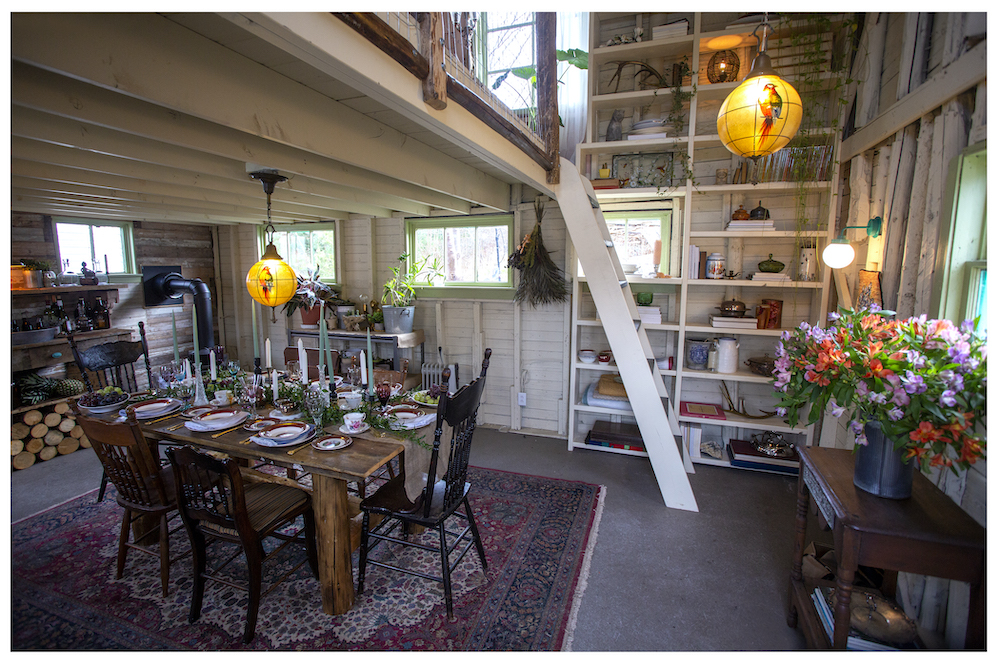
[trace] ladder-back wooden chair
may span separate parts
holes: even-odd
[[[185,556],[186,552],[171,560],[169,548],[169,521],[172,513],[176,514],[177,506],[172,469],[161,467],[155,443],[147,441],[142,433],[136,418],[134,409],[129,407],[125,422],[112,422],[80,415],[77,420],[91,443],[105,471],[117,490],[117,502],[124,510],[119,540],[116,579],[122,579],[128,551],[134,549],[159,558],[162,590],[164,596],[168,595],[169,569],[170,564]],[[149,540],[158,531],[158,549],[149,548]],[[129,541],[130,530],[134,533],[133,541]],[[182,527],[177,523],[174,532]]]
[[[358,593],[363,594],[366,566],[371,564],[441,582],[444,588],[447,616],[452,619],[453,609],[451,586],[451,572],[474,544],[484,570],[488,567],[485,554],[468,497],[471,485],[466,481],[471,444],[492,349],[486,349],[480,376],[449,397],[446,389],[451,370],[446,368],[442,374],[443,391],[438,404],[435,436],[425,487],[416,501],[410,501],[405,492],[405,473],[400,474],[380,487],[374,494],[360,502],[363,515],[359,567]],[[378,560],[370,558],[371,549],[382,542],[415,547],[440,553],[442,575],[398,567],[386,559]],[[441,480],[435,479],[444,421],[452,427],[448,464]],[[435,547],[406,539],[411,523],[439,531],[439,545]],[[466,521],[466,527],[460,532],[448,531],[444,522],[453,515]],[[373,528],[369,528],[371,513],[383,516],[383,520]],[[464,541],[464,548],[453,562],[450,556]],[[400,528],[402,538],[389,535],[396,526]],[[377,542],[369,548],[370,538]]]
[[[194,577],[189,622],[196,622],[201,615],[206,579],[249,591],[249,600],[243,641],[248,644],[254,637],[260,599],[306,562],[301,562],[261,593],[263,563],[293,542],[304,542],[299,536],[304,533],[307,559],[314,576],[319,577],[313,513],[310,494],[302,489],[272,482],[245,482],[236,461],[232,459],[218,459],[187,446],[182,448],[168,448],[167,453],[174,470],[180,512],[190,539],[193,551]],[[245,556],[249,579],[246,587],[217,574],[236,557],[230,557],[214,570],[208,573],[207,546],[210,539],[235,543],[241,547]],[[301,515],[304,521],[303,528],[290,535],[278,531]],[[263,542],[269,536],[285,541],[265,557]]]
[[[135,372],[135,365],[140,358],[144,359],[148,387],[153,387],[147,343],[144,328],[144,324],[141,320],[138,324],[140,341],[129,341],[119,340],[96,345],[83,349],[78,348],[73,334],[67,336],[78,369],[89,393],[112,385],[128,392],[137,392],[139,388]],[[106,470],[101,479],[97,502],[103,501],[106,490],[108,479]]]

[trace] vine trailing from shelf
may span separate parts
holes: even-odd
[[[683,130],[685,121],[684,104],[690,102],[696,91],[696,83],[686,55],[673,67],[671,104],[668,113],[668,121],[673,130],[675,136],[679,136]],[[691,78],[691,89],[687,91],[683,90],[683,80],[687,77]],[[689,109],[689,114],[693,114],[693,109]]]
[[[846,92],[851,80],[848,75],[851,62],[847,54],[855,51],[859,25],[856,14],[836,27],[829,14],[811,13],[782,14],[779,24],[779,33],[789,35],[776,40],[775,47],[790,46],[797,60],[794,83],[802,99],[811,101],[803,104],[803,118],[797,135],[787,148],[794,152],[808,147],[824,146],[832,150],[836,137],[836,126],[843,116],[848,103]],[[796,248],[802,247],[804,231],[818,230],[824,216],[821,209],[814,220],[807,217],[809,185],[818,181],[823,164],[820,160],[794,159],[791,168],[791,178],[795,185],[795,216]]]

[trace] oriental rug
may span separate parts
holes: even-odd
[[[364,594],[357,596],[353,609],[340,617],[322,613],[318,583],[305,565],[262,598],[254,641],[245,646],[241,641],[247,602],[245,592],[209,581],[200,620],[190,625],[187,620],[191,596],[191,557],[173,564],[168,597],[161,597],[157,559],[131,551],[123,579],[115,580],[115,562],[122,511],[111,494],[98,504],[93,492],[12,524],[12,650],[570,650],[576,614],[583,594],[603,505],[603,486],[470,467],[471,500],[489,565],[484,573],[473,547],[453,573],[454,620],[447,620],[441,584],[369,565]],[[302,549],[287,547],[264,566],[264,587],[298,562]],[[405,567],[425,565],[439,572],[437,555],[407,547],[396,555]],[[171,537],[171,554],[189,549],[183,528]],[[421,535],[435,543],[435,532]],[[244,581],[242,569],[232,575]]]

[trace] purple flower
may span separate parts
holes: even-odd
[[[859,381],[856,386],[856,393],[859,398],[864,398],[869,394],[869,389],[867,385],[864,381]]]
[[[944,407],[953,407],[956,405],[956,401],[955,397],[956,395],[955,391],[951,390],[947,390],[942,393],[939,401],[940,405]]]
[[[915,374],[911,371],[907,369],[906,376],[903,381],[903,387],[908,394],[921,394],[927,390],[927,387],[922,376]]]
[[[835,312],[830,312],[828,315],[828,321],[831,322],[838,321],[841,317],[839,313]]]
[[[864,428],[863,424],[857,421],[852,420],[849,427],[856,436],[862,434]]]
[[[907,361],[912,365],[914,369],[923,369],[928,359],[918,351],[914,350],[907,350],[906,355]]]
[[[901,419],[904,414],[902,410],[898,407],[892,407],[888,412],[888,417],[893,421],[897,421]]]
[[[910,398],[904,389],[900,387],[894,390],[892,399],[893,403],[900,407],[907,406],[910,402]]]
[[[965,365],[970,359],[971,346],[966,340],[960,340],[955,345],[948,349],[948,357],[954,362],[961,365]]]
[[[855,441],[856,445],[867,446],[868,442],[867,438],[863,431],[856,435]]]
[[[828,404],[828,408],[830,409],[831,413],[834,417],[839,417],[843,415],[846,410],[846,407],[839,406],[834,400],[830,400]]]
[[[960,327],[962,332],[968,334],[974,332],[974,321],[970,319],[965,319],[962,323]]]
[[[787,415],[787,408],[783,407],[776,407],[776,414],[781,417],[783,417]]]
[[[887,395],[884,393],[872,391],[868,393],[868,398],[869,402],[879,404],[885,404],[887,400]]]

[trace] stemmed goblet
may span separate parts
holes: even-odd
[[[317,429],[322,428],[326,407],[326,402],[321,392],[317,390],[306,390],[304,396],[304,408],[315,423]]]

